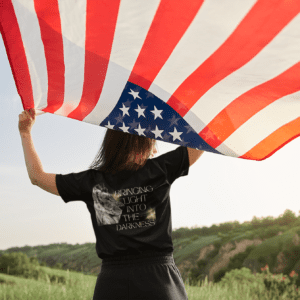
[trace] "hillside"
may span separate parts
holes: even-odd
[[[4,250],[0,250],[0,256],[4,254],[4,253],[21,252],[25,253],[28,257],[36,257],[41,265],[52,267],[57,267],[60,263],[63,270],[67,270],[67,269],[79,272],[82,272],[88,275],[95,275],[99,273],[101,264],[101,259],[97,256],[94,243],[79,244],[73,245],[65,243],[59,243],[55,244],[34,246],[15,247]]]
[[[174,258],[184,280],[189,279],[191,284],[208,276],[209,281],[217,282],[230,270],[245,267],[249,268],[253,273],[261,272],[261,268],[268,264],[270,272],[288,274],[293,270],[300,273],[300,217],[296,217],[292,211],[287,210],[277,218],[269,217],[259,219],[255,217],[250,221],[241,224],[237,221],[199,228],[181,228],[172,232],[174,248]],[[36,257],[40,264],[47,266],[72,270],[91,275],[97,275],[101,267],[101,260],[97,257],[94,243],[72,245],[64,243],[41,246],[35,246],[15,247],[0,251],[0,257],[5,253],[22,252],[29,257]]]

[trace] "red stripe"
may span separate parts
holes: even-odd
[[[263,160],[269,157],[285,145],[300,135],[300,118],[298,118],[286,124],[281,127],[275,131],[246,153],[242,156],[238,158],[257,160]]]
[[[250,90],[239,97],[232,102],[217,115],[199,134],[202,138],[208,130],[212,132],[219,138],[209,145],[215,148],[219,146],[224,141],[236,130],[255,114],[275,101],[287,95],[292,94],[300,90],[300,63],[298,63],[276,77]]]
[[[162,0],[158,8],[150,28],[143,46],[132,71],[129,81],[147,90],[150,86],[180,40],[198,12],[204,0],[184,0]]]
[[[171,107],[175,108],[178,101],[182,102],[187,108],[180,111],[181,116],[184,116],[199,99],[211,88],[216,84],[251,60],[300,12],[300,0],[291,0],[287,2],[286,0],[259,0],[253,7],[235,30],[219,49],[213,54],[194,72],[184,81],[167,102]]]
[[[63,43],[61,27],[61,23],[58,4],[58,0],[46,1],[35,0],[34,4],[41,32],[41,36],[44,47],[47,68],[48,80],[48,84],[47,107],[42,110],[46,112],[53,113],[62,106],[64,99],[65,81],[64,77],[65,73]]]
[[[32,87],[28,64],[23,43],[19,26],[11,0],[0,0],[0,31],[2,35],[5,46],[12,71],[18,92],[21,98],[24,110],[29,109],[34,107],[34,103]]]
[[[85,59],[85,71],[82,97],[78,106],[75,110],[68,115],[68,117],[82,121],[95,107],[100,97],[105,79],[111,51],[120,2],[119,0],[106,0],[104,1],[87,1],[87,5],[86,38],[86,42],[85,46],[86,50]]]
[[[200,137],[203,138],[206,143],[215,148],[217,148],[211,145],[217,145],[221,144],[221,142],[218,138],[214,133],[214,132],[209,129],[209,127],[205,127],[199,134]]]

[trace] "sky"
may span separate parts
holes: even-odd
[[[269,216],[278,217],[288,208],[299,215],[299,162],[300,138],[292,141],[267,159],[263,161],[246,160],[205,152],[195,164],[190,167],[188,176],[178,178],[173,184],[170,191],[172,224],[173,230],[182,227],[200,227],[235,221],[243,222],[252,220],[253,216],[260,218]],[[0,229],[0,250],[12,247],[43,245],[54,243],[84,244],[88,242],[95,243],[95,238],[89,213],[84,203],[79,201],[66,204],[60,197],[46,192],[31,184],[27,172],[18,127],[18,115],[24,110],[16,88],[2,39],[0,38]],[[100,146],[106,129],[98,126],[46,113],[38,116],[32,130],[34,145],[46,172],[60,174],[83,171],[88,168]],[[179,146],[157,141],[157,156],[177,148]]]

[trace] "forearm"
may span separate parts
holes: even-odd
[[[41,162],[34,147],[33,141],[32,138],[31,133],[21,133],[20,135],[21,137],[24,155],[26,165],[28,174],[30,179],[33,184],[36,184],[37,179],[39,175],[39,174],[43,173],[43,167]]]

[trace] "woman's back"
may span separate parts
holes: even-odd
[[[153,159],[148,159],[145,165],[136,171],[124,170],[115,174],[107,173],[92,169],[82,172],[56,176],[56,182],[59,194],[66,203],[72,201],[81,200],[85,202],[90,212],[96,236],[96,248],[99,258],[141,253],[151,251],[170,253],[174,251],[171,235],[172,230],[171,223],[170,192],[171,185],[178,177],[187,175],[189,170],[189,161],[187,148],[179,147],[174,150]]]

